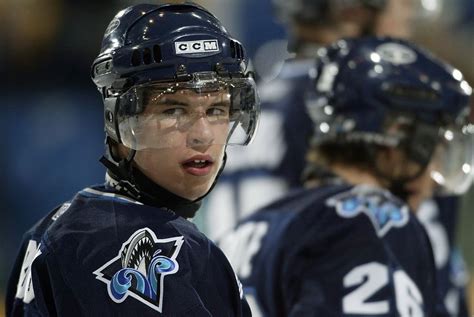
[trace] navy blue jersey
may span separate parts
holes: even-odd
[[[7,298],[7,316],[208,316],[248,316],[250,312],[232,268],[223,253],[191,223],[168,209],[151,207],[118,194],[106,186],[97,186],[80,191],[72,201],[64,204],[42,220],[25,235],[24,241],[10,280]]]
[[[255,316],[435,316],[444,314],[436,289],[436,275],[431,247],[425,231],[416,218],[412,216],[407,205],[384,190],[366,186],[338,186],[332,185],[313,189],[297,191],[256,213],[240,222],[234,231],[222,239],[220,245],[228,256],[244,286],[244,291]]]

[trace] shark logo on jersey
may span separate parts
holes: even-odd
[[[402,227],[408,222],[409,216],[409,209],[407,205],[392,195],[387,191],[369,186],[355,186],[351,190],[336,195],[326,200],[326,205],[334,207],[336,211],[341,217],[350,218],[356,217],[359,213],[365,213],[371,221],[379,237],[383,236],[393,227]]]
[[[185,238],[181,236],[164,239],[158,239],[152,230],[144,228],[135,232],[122,246],[117,256],[94,272],[97,279],[107,284],[109,295],[114,302],[121,303],[129,296],[133,297],[153,309],[161,313],[163,304],[164,280],[165,276],[176,273],[179,269],[179,265],[176,259]]]

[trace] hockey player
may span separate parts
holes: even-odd
[[[330,47],[320,50],[316,68],[311,72],[314,77],[307,107],[314,130],[307,159],[309,166],[325,170],[327,174],[307,173],[309,188],[293,192],[241,221],[233,232],[223,238],[220,245],[226,253],[243,283],[245,293],[255,316],[447,316],[437,291],[434,262],[430,244],[424,230],[409,209],[415,210],[423,200],[432,196],[438,182],[446,191],[463,192],[471,183],[473,127],[467,121],[469,113],[468,101],[472,90],[461,74],[424,51],[405,41],[386,38],[366,38],[357,40],[341,40]]]
[[[224,168],[226,144],[247,144],[252,137],[258,119],[258,100],[253,80],[245,73],[246,59],[242,45],[230,36],[218,20],[205,9],[193,4],[134,5],[118,13],[105,31],[101,52],[92,65],[92,77],[103,97],[105,114],[106,154],[101,160],[107,168],[106,183],[82,190],[70,201],[59,206],[27,232],[9,284],[6,316],[248,316],[249,309],[234,273],[224,254],[186,219],[192,217]]]
[[[284,22],[289,38],[289,49],[296,57],[285,61],[279,75],[274,80],[259,86],[262,103],[262,111],[259,133],[251,146],[230,152],[230,159],[219,183],[209,197],[206,212],[208,226],[207,231],[212,238],[217,238],[232,227],[237,220],[285,194],[291,189],[301,187],[308,141],[312,131],[312,123],[304,106],[304,91],[308,81],[307,73],[313,62],[317,48],[343,37],[358,37],[370,34],[390,35],[400,37],[410,37],[414,18],[421,1],[415,0],[298,0],[291,1],[273,0],[274,10],[280,21]],[[466,309],[464,290],[466,278],[462,257],[455,250],[454,244],[455,228],[459,203],[457,197],[437,197],[424,203],[418,213],[432,241],[435,257],[440,279],[440,291],[452,316],[465,316],[462,311]],[[325,174],[324,170],[315,170],[313,166],[311,172]]]

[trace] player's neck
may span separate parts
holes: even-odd
[[[348,183],[354,185],[360,185],[364,184],[379,187],[384,187],[377,177],[366,171],[353,167],[344,166],[340,165],[334,165],[330,167],[332,172],[337,175]]]

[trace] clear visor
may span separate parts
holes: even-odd
[[[254,81],[250,78],[241,78],[225,79],[217,77],[214,72],[195,73],[193,79],[187,82],[163,83],[153,83],[133,87],[119,97],[118,123],[121,141],[126,146],[135,150],[141,150],[151,148],[157,149],[179,147],[190,147],[202,145],[246,145],[252,140],[257,126],[259,111],[259,103]]]
[[[470,187],[474,173],[473,169],[474,147],[474,127],[471,123],[461,126],[445,128],[441,132],[441,141],[436,150],[433,162],[433,168],[431,172],[431,176],[435,182],[442,186],[443,192],[450,194],[464,194]]]

